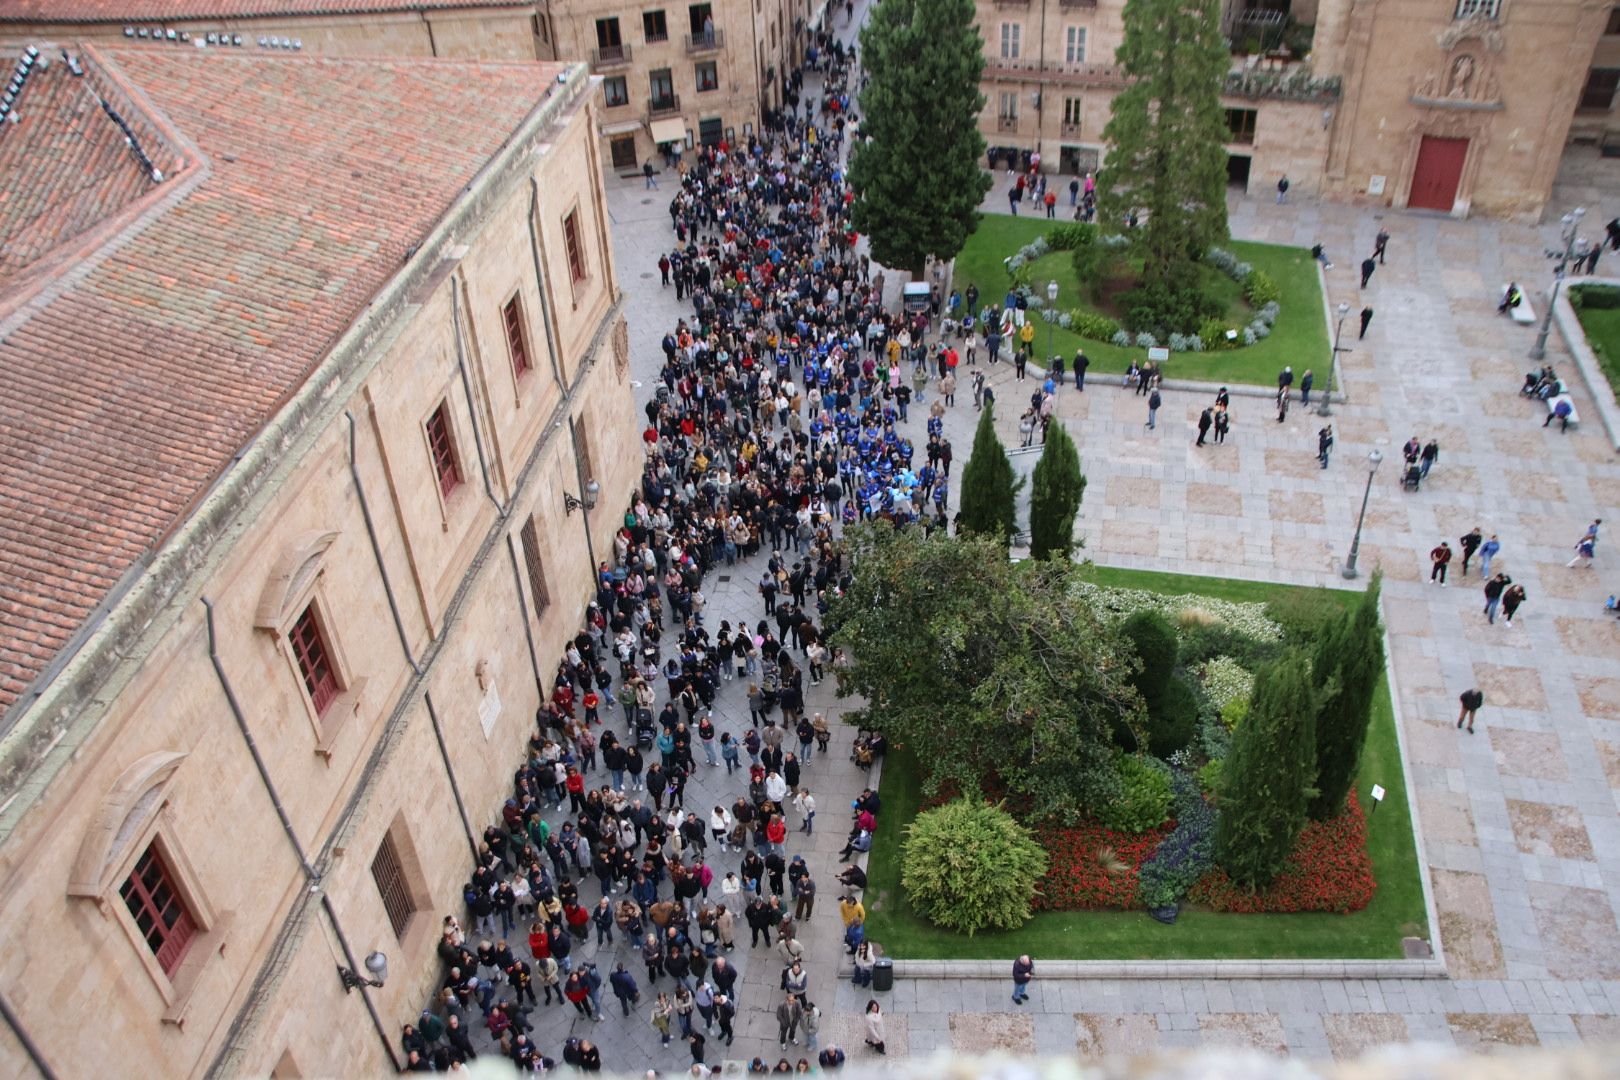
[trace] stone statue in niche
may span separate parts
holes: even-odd
[[[1417,96],[1426,99],[1435,99],[1438,95],[1438,77],[1434,71],[1428,71],[1417,88]]]
[[[1457,58],[1451,66],[1447,96],[1457,100],[1466,100],[1471,97],[1475,68],[1475,63],[1472,57],[1465,54]]]

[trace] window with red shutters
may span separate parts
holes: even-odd
[[[571,280],[576,284],[585,280],[587,276],[582,239],[578,219],[578,211],[568,213],[563,222],[566,251]]]
[[[198,930],[157,847],[153,845],[147,848],[120,889],[120,893],[141,934],[166,974],[173,977]]]
[[[510,352],[514,374],[520,377],[532,368],[532,364],[528,352],[522,318],[522,312],[518,300],[515,296],[503,308],[503,321]]]
[[[313,604],[300,615],[289,632],[288,636],[298,668],[317,715],[321,715],[339,695],[341,691],[331,659],[330,652]]]
[[[448,415],[448,402],[442,402],[429,418],[426,427],[433,462],[442,495],[448,496],[463,480],[453,443]]]

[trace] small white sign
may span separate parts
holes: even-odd
[[[493,728],[501,713],[502,703],[499,697],[497,686],[492,680],[486,693],[480,702],[478,711],[481,725],[487,740],[491,735]]]
[[[1385,175],[1371,175],[1368,182],[1367,194],[1376,196],[1384,193],[1387,179]]]
[[[1147,359],[1150,361],[1168,361],[1170,357],[1170,352],[1168,348],[1162,347],[1155,347],[1147,349]]]
[[[1236,329],[1227,329],[1225,333],[1227,340],[1236,340],[1238,336],[1238,333]]]
[[[1386,789],[1380,785],[1374,784],[1371,790],[1371,798],[1376,802],[1381,802],[1384,798],[1386,793]]]

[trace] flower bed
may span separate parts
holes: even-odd
[[[1036,901],[1037,910],[1131,909],[1140,907],[1138,871],[1175,824],[1171,822],[1145,833],[1122,833],[1089,823],[1067,828],[1053,827],[1036,830],[1036,837],[1048,854],[1049,868]],[[1111,871],[1098,860],[1098,851],[1110,847],[1122,868]]]
[[[1367,845],[1367,822],[1353,789],[1345,812],[1333,820],[1307,824],[1286,867],[1269,888],[1252,893],[1234,884],[1221,869],[1212,870],[1191,891],[1187,900],[1223,912],[1247,913],[1352,912],[1366,908],[1377,889]]]

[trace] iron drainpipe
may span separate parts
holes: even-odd
[[[213,602],[205,596],[202,600],[206,613],[209,656],[230,709],[256,767],[262,784],[274,807],[284,832],[298,859],[302,870],[312,889],[320,890],[322,903],[332,927],[352,971],[358,972],[360,968],[333,909],[329,897],[322,888],[319,875],[310,863],[281,800],[218,654]],[[369,987],[361,985],[362,997],[384,1050],[396,1070],[402,1067],[369,992]]]
[[[57,1075],[44,1056],[42,1051],[32,1038],[23,1025],[20,1017],[16,1014],[4,992],[0,989],[0,1013],[43,1080],[57,1080]]]
[[[422,675],[423,669],[412,654],[394,591],[385,565],[376,530],[357,463],[356,422],[352,412],[346,410],[345,414],[349,427],[349,450],[351,475],[355,486],[368,536],[404,657],[417,675]]]
[[[474,861],[477,862],[479,854],[477,844],[468,813],[451,763],[443,733],[443,729],[431,696],[431,691],[424,691],[424,698],[431,723],[459,815],[463,823],[465,833]]]
[[[453,332],[458,370],[467,400],[472,428],[472,432],[486,494],[501,515],[506,514],[506,507],[494,493],[477,416],[478,406],[467,369],[461,334],[459,298],[456,281],[452,280],[451,285]]]
[[[529,621],[527,602],[524,597],[524,582],[516,550],[516,537],[508,533],[508,551],[514,575],[515,588],[521,620],[528,647],[528,653],[537,688],[544,685],[537,659],[537,652],[533,634]]]

